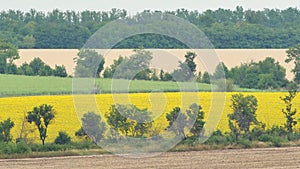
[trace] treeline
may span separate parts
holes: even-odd
[[[197,65],[194,60],[197,56],[196,53],[190,52],[186,52],[184,62],[178,62],[178,68],[171,72],[167,72],[163,70],[155,69],[150,69],[150,63],[153,58],[152,53],[143,49],[134,50],[134,54],[128,57],[123,57],[121,56],[117,59],[113,61],[113,64],[105,68],[104,67],[105,62],[103,56],[92,50],[86,49],[81,49],[78,55],[75,71],[75,77],[100,77],[118,79],[129,79],[161,81],[171,81],[184,82],[195,81],[199,83],[216,84],[219,90],[233,91],[236,85],[242,88],[259,89],[281,89],[286,88],[292,82],[300,84],[299,66],[300,50],[300,45],[287,50],[288,56],[286,62],[295,61],[295,67],[292,71],[295,75],[293,81],[288,81],[286,78],[286,69],[282,66],[275,59],[270,57],[258,62],[242,63],[241,65],[228,69],[226,65],[222,62],[216,66],[215,71],[211,74],[207,72],[196,72]],[[226,83],[222,85],[223,80],[226,79]]]
[[[81,48],[93,33],[106,24],[117,19],[130,18],[135,21],[145,15],[162,14],[171,14],[187,20],[194,24],[206,34],[216,48],[287,48],[290,46],[295,46],[300,40],[300,10],[296,8],[289,8],[284,10],[274,9],[266,9],[258,11],[248,9],[246,10],[239,6],[235,10],[223,9],[211,10],[207,10],[203,12],[195,11],[189,11],[185,9],[179,9],[175,11],[145,11],[141,12],[134,17],[129,16],[126,10],[114,9],[110,11],[84,11],[80,12],[70,11],[61,11],[56,9],[51,12],[45,13],[32,9],[26,12],[11,10],[0,12],[0,39],[14,44],[20,48]],[[149,48],[186,48],[186,46],[175,39],[168,37],[155,34],[140,34],[126,39],[117,44],[114,48],[136,48],[140,47]]]
[[[229,145],[236,145],[246,147],[251,147],[254,142],[264,142],[273,146],[280,146],[285,143],[296,141],[300,141],[300,131],[297,125],[297,110],[294,106],[294,99],[298,93],[298,88],[295,84],[289,86],[288,95],[279,98],[285,103],[281,113],[285,116],[285,122],[283,126],[276,125],[267,129],[265,124],[257,120],[258,101],[255,96],[251,95],[235,94],[231,95],[231,113],[227,114],[228,120],[228,125],[230,130],[225,132],[217,130],[212,133],[205,132],[205,113],[200,105],[193,103],[185,110],[180,107],[175,107],[169,112],[164,113],[168,126],[164,129],[153,128],[154,120],[153,113],[146,109],[141,109],[133,105],[123,105],[119,104],[111,105],[110,109],[103,115],[98,114],[94,112],[88,112],[81,117],[82,125],[80,129],[73,134],[80,138],[84,138],[82,143],[72,142],[71,137],[64,131],[59,131],[54,143],[45,143],[47,136],[48,127],[55,119],[56,111],[53,106],[45,104],[35,107],[31,111],[27,112],[22,123],[22,128],[20,133],[20,137],[16,139],[16,143],[13,143],[13,139],[10,133],[15,123],[8,118],[0,123],[0,151],[7,154],[22,153],[29,153],[33,151],[50,151],[72,149],[93,148],[92,143],[111,145],[121,143],[128,143],[133,142],[136,146],[136,141],[132,138],[145,138],[145,142],[141,141],[138,145],[142,147],[147,145],[154,140],[162,142],[174,140],[174,138],[180,138],[182,145],[189,145],[185,150],[197,145],[201,144],[204,139],[206,145],[216,145],[222,147]],[[31,142],[27,136],[34,131],[38,130],[40,140],[43,146]],[[35,126],[34,130],[27,127],[29,123]],[[165,137],[161,137],[162,133]]]
[[[24,62],[21,66],[17,67],[17,65],[13,63],[16,60],[20,58],[19,53],[17,47],[10,43],[2,42],[0,40],[0,74],[15,74],[19,75],[36,76],[50,76],[67,77],[68,75],[64,66],[63,65],[61,66],[55,65],[55,68],[53,69],[39,58],[35,58],[29,63]]]

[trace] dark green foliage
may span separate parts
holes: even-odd
[[[285,68],[280,65],[279,62],[275,62],[275,59],[268,57],[266,59],[257,63],[253,62],[248,64],[242,64],[239,66],[232,68],[228,73],[228,77],[233,79],[235,84],[239,85],[240,87],[247,88],[268,89],[275,89],[279,88],[286,87],[288,81],[285,77],[286,75],[285,70],[286,72]]]
[[[228,75],[229,71],[225,64],[222,62],[219,64],[218,64],[213,75],[213,78],[216,79],[221,79],[228,78]]]
[[[300,44],[297,44],[299,45],[290,48],[286,51],[287,55],[287,59],[284,61],[287,63],[291,62],[292,61],[293,61],[295,66],[294,67],[292,70],[292,71],[294,74],[295,75],[294,80],[295,83],[300,84]]]
[[[105,78],[112,78],[117,68],[125,59],[125,58],[121,56],[116,60],[114,60],[112,65],[109,66],[111,67],[107,67],[104,71],[103,76]]]
[[[185,61],[183,62],[179,62],[179,69],[174,70],[171,74],[174,80],[177,81],[188,81],[195,77],[196,65],[194,61],[195,57],[196,57],[196,53],[191,52],[187,52],[185,56]]]
[[[187,116],[183,113],[179,107],[175,107],[171,112],[166,115],[166,118],[169,124],[167,128],[174,132],[176,135],[177,136],[182,138],[185,139],[187,138],[185,131],[186,124],[188,119],[187,120]]]
[[[53,74],[54,76],[63,77],[67,77],[68,75],[66,71],[66,69],[64,65],[61,66],[55,65],[55,69],[53,70]]]
[[[93,112],[89,112],[85,114],[84,114],[82,118],[81,117],[82,123],[82,127],[74,134],[77,136],[87,136],[91,138],[95,143],[97,143],[102,139],[103,139],[105,131],[106,131],[106,126],[101,117],[101,116]]]
[[[242,94],[235,94],[234,96],[233,94],[231,99],[232,103],[231,107],[233,111],[233,113],[232,114],[228,114],[229,122],[229,127],[232,133],[236,136],[236,140],[238,140],[239,136],[242,135],[248,135],[250,131],[250,126],[254,124],[258,124],[259,123],[256,118],[257,102],[257,100],[253,95],[245,96]]]
[[[13,61],[19,58],[19,55],[18,50],[16,46],[10,43],[5,42],[4,43],[0,37],[0,74],[8,73],[12,73],[13,70],[10,69],[12,69]]]
[[[75,76],[78,77],[99,77],[102,70],[105,62],[103,56],[99,54],[94,50],[88,49],[80,49],[79,53],[77,55],[79,56],[75,58],[74,59],[76,63],[75,72]]]
[[[208,72],[204,72],[202,79],[202,83],[210,84],[210,76]]]
[[[193,123],[193,125],[191,129],[190,128],[190,133],[195,137],[199,137],[203,131],[202,130],[205,123],[203,119],[204,119],[204,113],[201,106],[195,103],[191,105],[190,106],[188,110],[186,110],[186,111],[190,121],[190,123]],[[195,120],[196,121],[191,121],[191,119]]]
[[[55,116],[55,111],[51,105],[44,104],[37,107],[34,107],[32,111],[28,112],[26,118],[29,123],[34,123],[38,129],[39,133],[40,139],[41,140],[43,145],[47,136],[47,132],[48,126]]]
[[[104,76],[108,77],[111,77],[115,79],[129,79],[146,80],[150,80],[152,71],[149,69],[151,59],[153,58],[152,53],[143,49],[134,49],[134,54],[129,57],[130,58],[124,57],[125,58],[119,57],[119,60],[115,60],[113,66],[112,64],[110,68],[107,68],[106,75]]]
[[[69,144],[71,142],[71,138],[66,132],[60,131],[58,136],[56,138],[54,143],[57,144]]]
[[[54,76],[63,77],[67,77],[67,73],[65,67],[63,66],[59,66],[55,65],[55,69],[53,69],[48,65],[43,62],[40,58],[34,58],[29,64],[25,62],[17,69],[17,73],[13,73],[13,74],[17,74],[31,76]]]
[[[223,145],[227,145],[229,143],[227,139],[223,133],[219,130],[216,131],[215,130],[205,143],[208,144],[213,145],[211,144]]]
[[[10,142],[12,139],[12,137],[10,133],[11,130],[14,126],[15,125],[13,121],[9,120],[11,119],[9,117],[8,119],[2,122],[0,122],[0,142]]]
[[[298,88],[296,84],[291,84],[289,87],[288,93],[289,93],[288,95],[284,97],[280,97],[280,98],[285,104],[285,109],[282,109],[282,113],[284,114],[286,118],[286,122],[285,126],[287,130],[289,133],[293,133],[293,129],[297,122],[295,117],[297,110],[292,108],[293,104],[294,103],[292,103],[295,97],[297,96],[298,92]]]
[[[187,20],[194,24],[206,34],[216,48],[287,48],[291,46],[295,46],[299,41],[300,30],[299,26],[300,20],[299,18],[300,10],[296,8],[288,8],[284,10],[270,9],[265,9],[257,11],[249,9],[245,11],[242,7],[238,7],[234,10],[227,10],[220,8],[216,10],[207,10],[202,12],[196,11],[189,11],[185,9],[180,9],[173,11],[154,11],[156,12],[146,11],[140,13],[138,17],[158,13],[174,15]],[[84,11],[80,12],[70,11],[60,11],[56,9],[48,13],[39,12],[33,9],[29,11],[25,12],[10,10],[0,12],[0,38],[14,44],[20,48],[70,48],[74,49],[82,47],[90,36],[97,30],[106,24],[117,19],[130,17],[126,10],[113,9],[110,11]],[[188,47],[175,38],[153,34],[143,34],[131,36],[115,45],[114,48],[137,48],[141,47],[148,48],[186,48]],[[131,19],[135,21],[136,17]]]
[[[126,136],[137,137],[141,137],[145,135],[143,134],[148,134],[153,122],[151,116],[149,115],[153,114],[146,109],[140,109],[133,105],[122,105],[116,104],[118,105],[112,105],[109,112],[106,114],[107,122],[109,125],[111,130],[111,134],[113,138],[117,140],[121,137],[120,136],[119,132]]]

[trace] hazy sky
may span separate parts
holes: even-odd
[[[290,7],[295,7],[300,8],[300,0],[84,0],[86,1],[80,0],[0,0],[0,11],[10,9],[18,9],[23,11],[27,11],[32,8],[36,9],[40,11],[51,11],[56,8],[62,10],[74,10],[78,11],[89,10],[96,10],[107,11],[113,8],[125,9],[131,14],[142,11],[145,9],[158,10],[174,10],[180,8],[185,8],[191,10],[196,10],[203,11],[207,9],[229,8],[233,9],[237,6],[243,6],[245,10],[250,8],[255,10],[267,8],[273,8],[284,9]]]

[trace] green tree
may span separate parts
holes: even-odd
[[[55,116],[55,111],[51,105],[44,104],[37,107],[34,107],[32,111],[28,112],[26,118],[29,123],[34,123],[38,129],[40,137],[41,140],[43,145],[47,136],[47,132],[48,126]]]
[[[300,84],[300,67],[299,69],[300,65],[300,44],[297,44],[299,45],[290,48],[286,51],[287,55],[287,59],[284,61],[287,63],[291,63],[289,62],[293,61],[295,66],[294,67],[292,71],[293,72],[295,76],[294,81],[298,84]]]
[[[226,65],[222,62],[218,64],[213,75],[214,79],[221,79],[228,78],[228,73],[229,71]]]
[[[64,65],[61,66],[55,65],[54,74],[53,72],[54,76],[63,77],[67,77],[68,75],[66,69]]]
[[[284,114],[286,118],[286,122],[285,126],[289,133],[293,133],[293,129],[297,122],[295,118],[295,117],[297,110],[292,108],[293,104],[294,103],[292,103],[294,99],[297,95],[298,91],[298,86],[297,88],[296,84],[291,84],[289,87],[288,93],[289,93],[288,95],[284,97],[280,97],[280,98],[285,104],[285,109],[282,109],[282,113]]]
[[[104,138],[104,134],[106,130],[106,126],[101,117],[101,116],[93,112],[89,112],[85,114],[84,114],[82,118],[81,117],[82,122],[82,126],[77,133],[78,136],[89,136],[94,142],[99,143],[100,140]]]
[[[39,58],[34,58],[29,64],[29,65],[31,68],[33,72],[33,75],[40,75],[41,71],[44,69],[45,65],[45,63]]]
[[[202,75],[201,71],[199,71],[197,77],[196,78],[196,82],[201,83],[202,81]]]
[[[15,125],[14,122],[9,119],[11,118],[8,118],[8,119],[2,122],[0,122],[0,141],[9,142],[12,140],[12,137],[10,132],[11,130],[14,126]]]
[[[190,80],[195,77],[196,65],[194,61],[196,54],[191,52],[187,52],[187,54],[185,56],[185,62],[179,62],[179,69],[174,70],[171,74],[172,74],[174,80],[179,81],[186,81]]]
[[[101,71],[102,71],[104,67],[103,67],[105,62],[103,56],[99,54],[94,50],[88,49],[81,49],[78,54],[78,57],[74,58],[74,59],[76,63],[75,72],[75,76],[78,77],[100,77]]]
[[[25,62],[26,63],[24,63],[18,68],[18,72],[23,75],[33,76],[34,74],[32,69],[29,64]]]
[[[31,35],[27,35],[23,38],[23,42],[21,47],[23,48],[30,49],[34,47],[35,45],[35,41],[36,41],[34,37]]]
[[[69,144],[71,142],[71,138],[66,132],[62,131],[60,131],[58,136],[56,138],[54,142],[56,144]]]
[[[139,137],[143,136],[148,133],[153,123],[151,119],[151,112],[147,111],[147,109],[140,109],[133,105],[122,105],[116,104],[118,105],[112,105],[109,112],[106,114],[107,122],[112,130],[111,131],[112,136],[117,140],[119,139],[120,135],[120,133],[126,136]]]
[[[8,65],[12,65],[14,60],[19,59],[19,55],[17,47],[10,43],[0,41],[0,73],[4,74],[6,71]],[[8,64],[7,62],[8,59]]]
[[[134,49],[134,54],[129,57],[130,58],[119,59],[116,63],[120,64],[114,69],[112,69],[113,77],[113,78],[120,79],[132,79],[149,80],[151,72],[149,67],[150,65],[150,61],[151,61],[153,57],[151,52],[143,49]],[[117,65],[112,65],[115,66],[111,68],[113,68]]]
[[[204,119],[204,111],[203,111],[201,106],[195,103],[191,105],[190,106],[188,110],[187,109],[187,114],[190,120],[192,119],[195,120],[191,129],[190,130],[190,131],[194,137],[199,137],[201,134],[203,127],[205,123],[203,119]]]
[[[123,62],[125,58],[121,56],[116,60],[114,60],[112,65],[109,66],[111,67],[107,67],[104,71],[103,76],[105,78],[112,78],[118,66]]]
[[[179,107],[175,107],[171,112],[166,115],[166,118],[168,122],[169,123],[167,128],[174,132],[177,135],[175,136],[182,137],[184,139],[186,139],[185,127],[186,127],[187,120],[187,116],[183,113],[182,113],[180,108]]]
[[[191,77],[193,75],[194,77],[196,70],[196,66],[197,66],[195,62],[194,61],[195,57],[197,56],[196,53],[192,52],[187,52],[185,56],[185,62],[190,70],[191,73]]]
[[[254,124],[258,124],[259,123],[256,118],[257,103],[257,99],[253,95],[245,96],[242,94],[233,94],[231,100],[232,102],[231,107],[234,113],[228,114],[229,122],[229,128],[231,129],[232,133],[236,134],[236,138],[238,139],[239,135],[243,134],[246,135],[248,134],[250,130],[250,126]]]
[[[205,71],[202,78],[202,82],[208,84],[210,84],[210,77],[209,73]]]

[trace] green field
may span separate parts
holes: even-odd
[[[0,75],[0,97],[14,96],[33,95],[53,95],[72,94],[72,85],[73,79],[71,78],[48,77],[32,76],[6,75]],[[173,92],[180,91],[179,85],[189,86],[189,83],[164,82],[158,81],[131,80],[130,83],[129,92],[133,93],[146,92],[158,91]],[[97,79],[96,83],[99,87],[102,93],[110,93],[111,89],[112,79]],[[211,91],[211,87],[216,87],[212,85],[208,84],[197,83],[199,91]],[[114,79],[114,84],[123,84],[128,83],[128,80],[118,80]],[[250,89],[244,89],[236,88],[235,91],[255,91]],[[187,87],[185,90],[191,90],[192,88]],[[117,92],[126,92],[128,91],[121,90]]]

